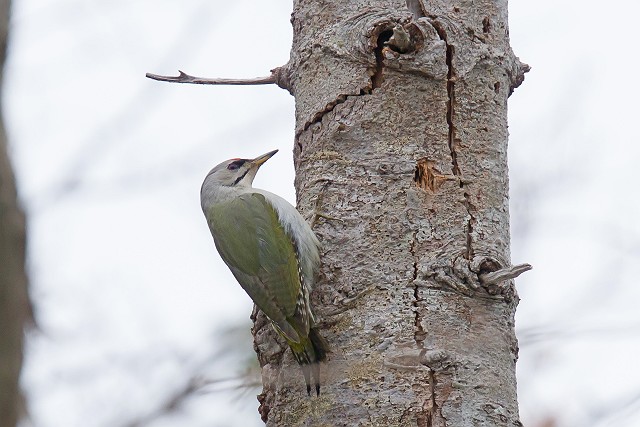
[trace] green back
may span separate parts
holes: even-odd
[[[299,342],[299,335],[307,336],[309,324],[300,324],[296,311],[296,303],[300,290],[300,281],[297,258],[292,240],[285,232],[278,219],[277,213],[260,193],[246,193],[227,202],[217,204],[209,209],[207,216],[216,247],[224,261],[230,269],[237,280],[254,302],[275,324],[288,339]]]

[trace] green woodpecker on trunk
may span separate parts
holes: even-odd
[[[311,390],[311,373],[318,396],[320,391],[319,363],[325,359],[328,348],[326,341],[319,335],[309,301],[309,297],[319,263],[319,242],[309,225],[294,207],[281,197],[264,190],[252,188],[252,183],[259,167],[279,150],[275,150],[253,159],[230,159],[214,167],[205,178],[201,190],[201,204],[219,254],[239,283],[256,305],[268,317],[276,331],[286,340],[303,371],[308,395]]]

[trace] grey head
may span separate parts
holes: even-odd
[[[207,184],[230,187],[251,187],[252,183],[259,168],[264,163],[275,154],[279,150],[274,150],[254,159],[241,159],[237,158],[227,160],[217,165],[209,172],[204,181],[203,186]]]
[[[251,188],[253,181],[260,166],[275,154],[279,150],[274,150],[253,159],[241,159],[237,158],[224,161],[213,168],[208,174],[204,180],[201,190],[201,201],[204,208],[205,200],[213,203],[217,200],[226,198],[230,196],[234,193],[243,192]]]

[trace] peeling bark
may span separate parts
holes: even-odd
[[[323,391],[319,398],[307,398],[296,364],[259,313],[254,326],[255,346],[263,371],[264,391],[260,397],[262,418],[270,426],[328,425],[333,426],[519,426],[515,373],[518,346],[513,327],[517,297],[512,280],[524,266],[511,267],[509,249],[507,142],[507,98],[529,68],[518,60],[509,47],[506,1],[494,2],[395,0],[320,1],[296,0],[292,17],[294,37],[290,62],[281,69],[296,100],[296,125],[294,155],[299,209],[308,215],[323,245],[321,275],[311,298],[333,352],[322,367]]]

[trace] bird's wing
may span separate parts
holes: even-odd
[[[264,196],[258,193],[246,193],[225,203],[217,204],[210,208],[208,218],[216,246],[222,258],[240,284],[258,307],[274,322],[290,340],[299,341],[299,335],[307,336],[309,328],[308,320],[304,316],[300,316],[296,308],[301,291],[299,266],[293,242],[280,223],[277,213]]]

